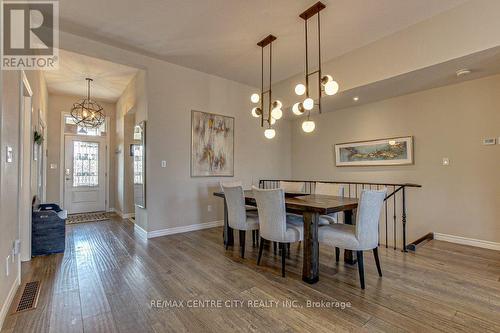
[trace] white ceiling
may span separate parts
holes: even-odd
[[[304,25],[298,14],[313,4],[315,0],[108,0],[65,0],[60,2],[61,29],[70,32],[148,54],[184,66],[254,86],[260,85],[260,48],[255,44],[270,33],[277,35],[278,39],[273,45],[274,57],[273,75],[276,81],[283,80],[304,70]],[[457,6],[467,0],[322,0],[328,7],[321,13],[323,61],[331,59]],[[310,29],[314,37],[314,23]]]
[[[110,102],[116,102],[138,70],[134,68],[95,58],[78,54],[60,49],[59,54],[59,69],[55,70],[46,70],[44,74],[48,87],[49,93],[82,96],[86,96],[87,92],[87,83],[85,79],[88,77],[93,79],[91,90],[92,97],[99,100]]]

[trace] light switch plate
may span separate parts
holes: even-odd
[[[18,255],[20,252],[20,240],[18,239],[17,238],[14,242],[13,248],[14,254],[14,255]]]
[[[442,165],[444,166],[448,166],[450,165],[450,161],[449,158],[445,157],[443,157],[442,161]]]
[[[161,161],[161,166],[162,168],[166,168],[166,161],[164,160]]]
[[[6,162],[8,163],[12,163],[13,161],[13,148],[11,146],[7,146],[6,149]]]
[[[51,163],[50,165],[50,169],[57,169],[57,164],[55,163]]]
[[[6,257],[6,266],[5,270],[6,276],[9,276],[10,272],[10,255]]]

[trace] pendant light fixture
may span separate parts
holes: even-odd
[[[305,26],[305,84],[300,83],[295,86],[295,93],[299,96],[303,96],[305,93],[305,99],[301,102],[295,103],[292,108],[293,113],[296,115],[301,115],[307,112],[307,118],[302,124],[303,131],[308,133],[314,131],[315,127],[315,123],[310,119],[310,115],[315,106],[317,105],[320,114],[322,111],[322,107],[321,100],[323,93],[327,95],[334,95],[339,91],[339,86],[337,82],[333,80],[332,76],[328,75],[323,75],[321,64],[321,30],[320,11],[327,7],[321,2],[316,3],[298,16],[304,20]],[[310,71],[309,65],[308,34],[308,20],[317,14],[318,44],[318,69],[315,71]],[[318,93],[317,104],[310,95],[310,84],[315,84],[316,82],[318,89]],[[317,81],[310,79],[314,74]]]
[[[256,93],[252,94],[250,98],[252,103],[256,104],[260,103],[259,105],[254,107],[251,112],[254,118],[260,118],[261,127],[265,127],[264,136],[269,139],[275,138],[276,132],[273,126],[277,120],[281,119],[283,115],[281,101],[277,100],[272,101],[272,43],[277,39],[274,35],[269,35],[257,44],[261,49],[261,90],[260,94]],[[269,86],[268,90],[264,91],[264,48],[269,45]],[[266,109],[264,105],[264,97],[267,93],[268,104]]]
[[[98,104],[95,100],[91,99],[90,89],[91,83],[94,80],[90,78],[86,78],[87,82],[87,97],[73,104],[71,111],[71,115],[75,121],[75,124],[81,127],[86,128],[96,128],[102,125],[105,120],[105,116],[103,112],[103,107]]]

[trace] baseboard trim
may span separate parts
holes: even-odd
[[[10,308],[12,301],[13,301],[16,294],[17,290],[20,285],[20,275],[18,275],[18,276],[11,287],[11,288],[8,294],[7,298],[0,311],[0,330],[2,330],[4,322]]]
[[[458,236],[439,233],[434,233],[434,239],[439,240],[446,241],[459,244],[472,246],[477,247],[494,250],[500,251],[500,243],[488,241],[469,238]]]
[[[214,221],[205,223],[188,225],[189,226],[176,227],[163,229],[152,231],[147,233],[147,238],[152,238],[181,233],[200,230],[222,226],[224,223],[223,219],[218,221]]]
[[[115,210],[116,214],[121,218],[123,219],[127,219],[135,216],[135,213],[122,213],[121,211],[117,210]]]
[[[138,225],[134,223],[134,231],[138,233],[141,237],[146,238],[148,238],[148,234],[146,230],[145,230],[141,227]]]

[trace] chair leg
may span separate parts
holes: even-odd
[[[291,247],[290,243],[287,243],[287,249],[286,253],[288,258],[290,258],[290,251],[291,253],[290,248]]]
[[[339,262],[340,253],[340,249],[339,247],[335,247],[335,254],[336,262]]]
[[[241,258],[244,258],[245,246],[246,231],[244,230],[239,230],[239,238],[240,244]]]
[[[252,230],[252,247],[256,246],[255,245],[255,240],[256,234],[255,230]]]
[[[360,282],[362,290],[363,289],[365,289],[364,273],[363,256],[363,251],[357,251],[357,258],[359,274]]]
[[[273,251],[275,255],[277,251],[277,243],[275,242],[273,242]]]
[[[259,242],[260,234],[259,236],[259,231],[258,229],[254,232],[256,232],[256,246],[259,246]]]
[[[260,263],[262,255],[264,244],[264,239],[261,238],[260,240],[259,251],[257,263],[257,265],[260,265]]]
[[[285,243],[280,243],[282,264],[282,277],[285,277],[285,265],[286,259],[285,261],[286,255],[286,251],[287,247]]]
[[[378,272],[379,276],[382,277],[382,273],[379,259],[378,252],[378,248],[374,248],[373,251],[374,256]]]

